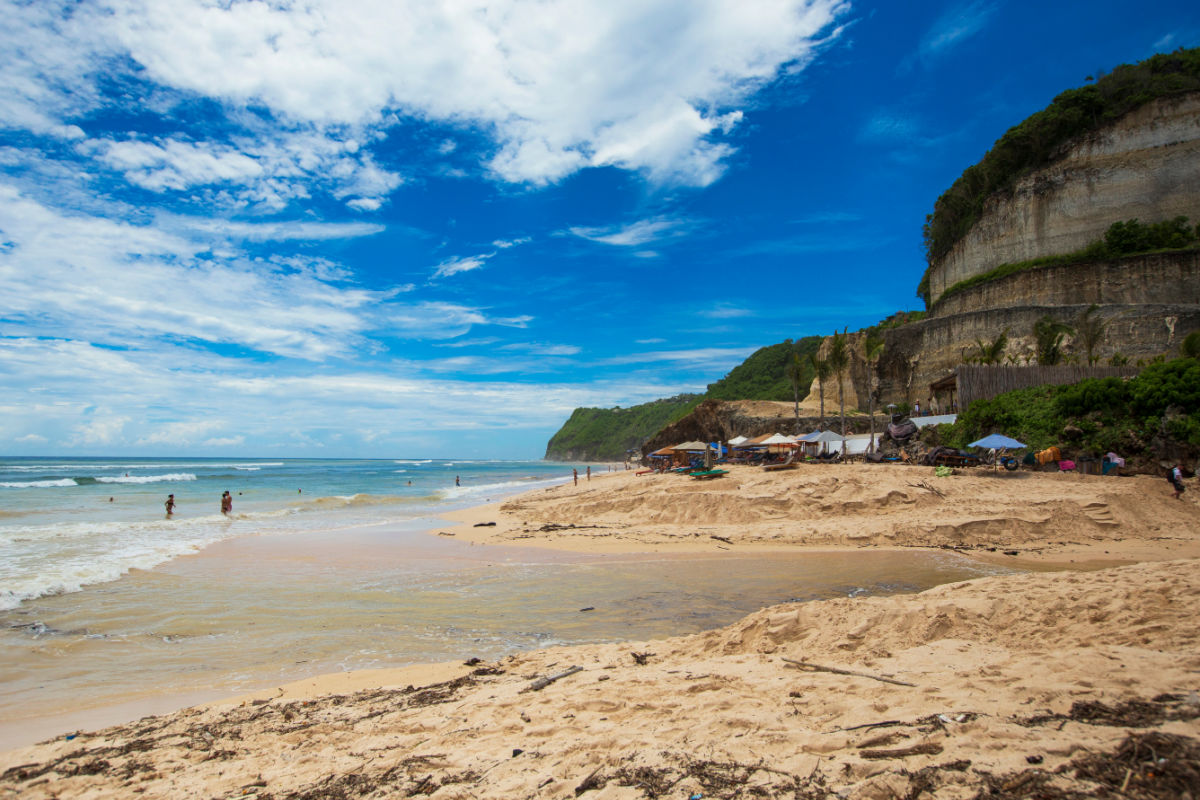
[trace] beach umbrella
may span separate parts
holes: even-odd
[[[843,436],[831,431],[821,431],[812,438],[806,440],[811,442],[828,443],[839,443],[845,440]]]
[[[707,447],[705,443],[697,441],[690,441],[673,446],[671,449],[680,452],[703,452]]]
[[[748,441],[747,437],[739,435],[727,441],[729,445],[734,446],[740,445]]]
[[[794,438],[785,436],[781,434],[777,433],[758,443],[761,445],[795,445],[796,441]]]
[[[977,447],[991,449],[1021,449],[1027,447],[1027,445],[1009,437],[999,434],[992,434],[967,445],[970,447]]]

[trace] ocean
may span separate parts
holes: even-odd
[[[917,591],[942,583],[1004,572],[945,552],[872,552],[747,555],[584,555],[532,548],[478,546],[433,534],[447,526],[439,514],[571,480],[571,469],[587,466],[539,461],[239,459],[0,458],[0,747],[16,746],[79,724],[81,711],[114,709],[112,714],[86,717],[91,725],[218,698],[329,672],[478,658],[494,659],[519,650],[562,644],[650,639],[717,628],[767,605],[787,601]],[[234,498],[230,516],[219,513],[224,490]],[[176,514],[167,520],[163,502],[174,493]]]

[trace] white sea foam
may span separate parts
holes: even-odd
[[[217,514],[185,520],[130,522],[69,523],[11,528],[0,531],[4,557],[0,561],[0,609],[14,608],[24,600],[78,591],[87,585],[116,580],[132,569],[148,569],[236,534],[226,520]]]
[[[197,468],[202,469],[255,468],[284,466],[284,462],[211,463],[190,461],[175,463],[166,462],[158,463],[97,464],[83,462],[39,464],[7,464],[0,466],[3,471],[26,472],[82,471],[108,470],[128,470]]]
[[[98,483],[115,484],[144,484],[166,482],[174,482],[195,481],[197,478],[195,474],[187,473],[168,473],[170,474],[135,476],[98,476],[93,479]]]
[[[77,482],[69,478],[64,479],[21,482],[0,482],[0,487],[13,488],[38,488],[71,487],[78,486]]]
[[[432,460],[395,460],[392,462],[396,464],[415,465],[419,465],[432,463]]]

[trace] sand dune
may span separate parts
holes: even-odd
[[[577,550],[712,549],[729,546],[900,547],[951,547],[974,550],[981,554],[1017,549],[1020,557],[1045,561],[1089,561],[1130,562],[1157,558],[1200,557],[1200,542],[1193,533],[1198,511],[1193,492],[1176,501],[1165,481],[1146,477],[1120,478],[1041,473],[968,470],[946,478],[934,477],[930,468],[850,465],[804,465],[795,470],[768,473],[758,468],[734,466],[727,477],[703,482],[676,475],[605,474],[592,481],[529,493],[504,503],[450,515],[464,524],[444,532],[481,542],[521,543]],[[484,521],[497,523],[495,527],[473,527]]]

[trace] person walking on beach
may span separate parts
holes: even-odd
[[[171,518],[173,514],[175,506],[174,494],[169,494],[167,499],[164,504],[167,518]]]
[[[590,464],[586,469],[586,480],[590,482],[590,473],[591,475]]]
[[[578,484],[578,472],[577,468],[573,468],[573,477],[574,485],[577,486]]]
[[[226,489],[221,498],[220,508],[222,514],[228,516],[232,510],[232,498],[230,492]]]
[[[1178,462],[1170,471],[1168,475],[1168,481],[1172,484],[1174,491],[1174,495],[1176,499],[1181,499],[1181,496],[1185,489],[1182,478],[1182,471]]]

